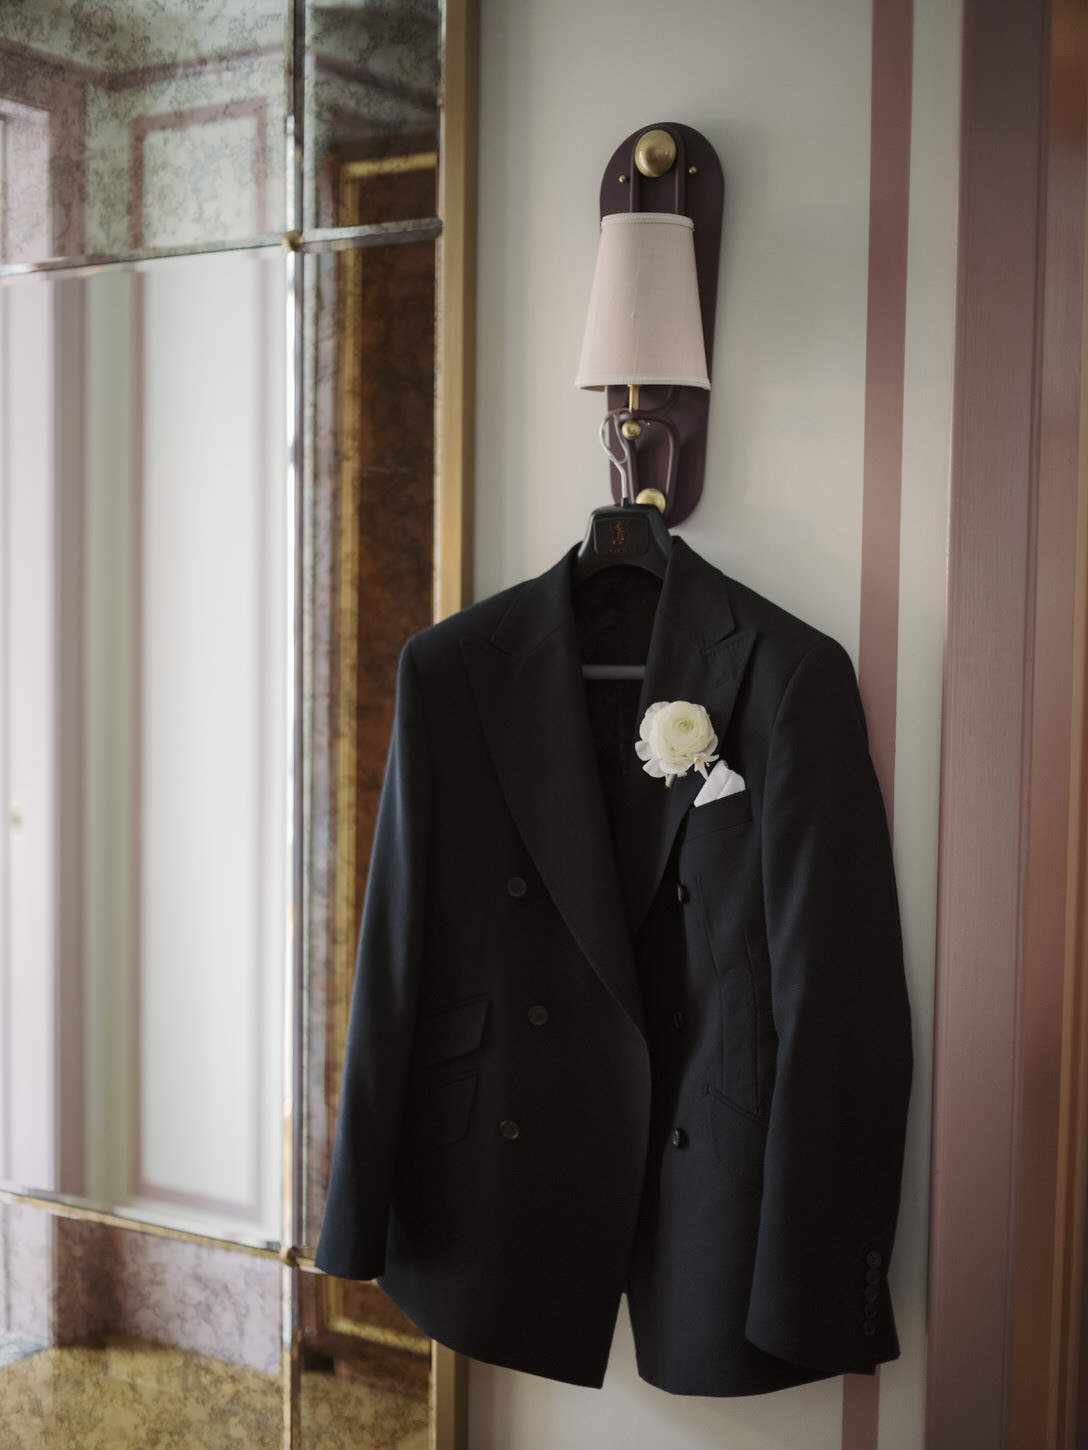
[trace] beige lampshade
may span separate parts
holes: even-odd
[[[578,388],[597,389],[612,385],[679,385],[709,388],[694,255],[692,219],[670,213],[634,212],[603,216],[600,243],[590,299],[586,329],[575,384]]]

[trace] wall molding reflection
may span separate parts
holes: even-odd
[[[130,121],[130,196],[129,235],[132,249],[138,252],[145,244],[146,218],[146,177],[145,150],[150,137],[159,133],[188,130],[238,120],[253,121],[252,157],[254,230],[258,236],[268,228],[269,136],[269,106],[266,97],[251,97],[137,116]]]

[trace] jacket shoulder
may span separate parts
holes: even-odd
[[[854,671],[848,653],[836,639],[735,579],[727,578],[729,597],[737,629],[754,631],[761,653],[772,657],[788,670],[810,654]]]
[[[404,644],[404,651],[425,673],[449,658],[459,656],[461,642],[467,638],[487,639],[492,636],[513,605],[532,581],[523,581],[476,602],[412,635]]]

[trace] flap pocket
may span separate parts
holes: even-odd
[[[716,1089],[707,1084],[706,1091],[713,1145],[719,1162],[739,1179],[758,1189],[762,1187],[764,1157],[768,1125],[765,1121],[738,1107]]]
[[[488,997],[477,997],[463,1002],[425,1019],[422,1025],[422,1061],[426,1064],[436,1064],[472,1052],[481,1044],[489,1005]]]
[[[752,820],[752,791],[747,789],[702,805],[691,807],[687,813],[686,822],[685,841],[737,824]]]

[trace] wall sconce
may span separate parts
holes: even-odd
[[[720,163],[708,140],[691,128],[671,122],[633,133],[618,147],[605,171],[600,193],[601,237],[576,387],[608,390],[608,411],[601,430],[602,442],[616,469],[612,492],[617,502],[656,504],[669,525],[679,523],[693,511],[702,491],[724,186]]]

